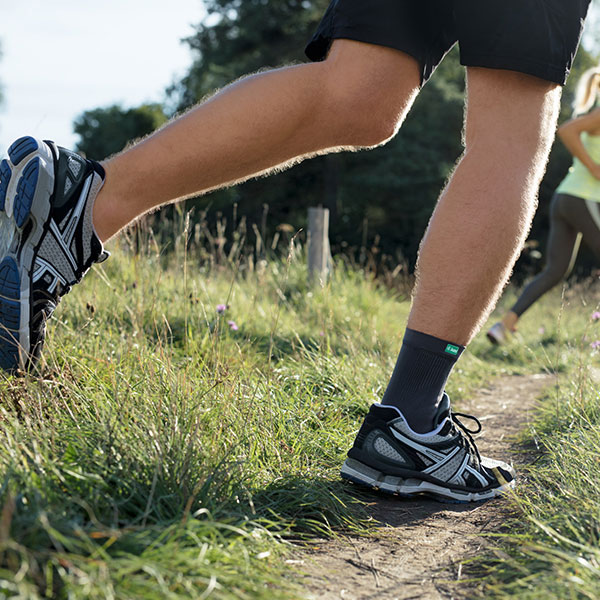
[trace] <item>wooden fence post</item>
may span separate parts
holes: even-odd
[[[330,248],[328,235],[329,221],[329,209],[319,207],[317,208],[309,208],[308,219],[308,266],[309,282],[320,281],[321,285],[325,284],[329,274],[331,262],[330,256]]]

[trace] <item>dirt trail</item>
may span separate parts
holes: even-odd
[[[444,504],[431,500],[406,500],[393,497],[375,496],[369,512],[380,524],[373,536],[367,539],[353,538],[324,542],[293,561],[306,575],[303,581],[308,599],[329,600],[364,600],[455,599],[469,597],[468,591],[454,583],[461,578],[460,561],[478,554],[487,541],[478,534],[494,531],[507,515],[506,501],[499,499],[480,504],[458,505]],[[487,389],[481,390],[470,403],[462,403],[459,410],[478,416],[483,424],[483,433],[476,438],[482,454],[505,460],[512,459],[517,468],[527,457],[517,451],[511,438],[526,426],[537,397],[555,378],[545,375],[503,377]]]

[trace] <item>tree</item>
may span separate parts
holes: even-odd
[[[185,40],[195,56],[192,66],[180,83],[171,89],[171,93],[177,100],[178,108],[185,108],[194,104],[206,95],[240,77],[266,67],[275,67],[292,62],[305,60],[303,49],[312,32],[316,27],[329,2],[325,0],[204,0],[207,16],[201,23],[195,26],[196,33]]]
[[[125,109],[118,105],[86,111],[74,121],[74,130],[81,138],[77,145],[76,150],[95,160],[102,160],[122,150],[128,143],[151,133],[166,122],[167,118],[161,105],[157,104],[145,104],[140,107]]]

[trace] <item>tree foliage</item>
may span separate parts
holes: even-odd
[[[157,104],[145,104],[138,107],[126,109],[118,105],[86,111],[74,121],[74,131],[81,137],[76,149],[87,156],[96,160],[102,160],[120,151],[130,142],[147,135],[166,122],[167,118],[161,105]]]
[[[194,104],[204,96],[242,76],[262,69],[305,60],[303,49],[312,32],[316,27],[327,5],[329,0],[205,0],[204,4],[208,15],[202,22],[195,26],[195,34],[186,40],[195,57],[188,73],[171,91],[179,95],[179,108],[184,108]]]

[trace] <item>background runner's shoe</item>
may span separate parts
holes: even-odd
[[[502,322],[497,322],[490,328],[486,334],[486,336],[491,343],[495,345],[500,345],[504,344],[507,340],[509,335],[508,331]]]
[[[480,423],[474,417],[452,413],[448,396],[444,395],[436,420],[437,426],[431,433],[421,434],[412,431],[399,410],[395,407],[376,404],[371,407],[343,466],[341,472],[342,478],[385,492],[407,496],[425,493],[446,501],[461,502],[484,500],[497,496],[514,486],[515,472],[509,465],[480,456],[470,433],[478,433],[481,429]],[[470,431],[458,420],[459,416],[472,419],[478,424],[478,430]]]
[[[95,233],[92,223],[93,202],[104,181],[104,170],[100,165],[47,141],[43,142],[30,137],[23,137],[14,142],[8,150],[8,157],[0,162],[0,368],[10,371],[32,367],[39,357],[45,335],[46,322],[63,296],[80,280],[94,262],[100,262],[108,256]]]

